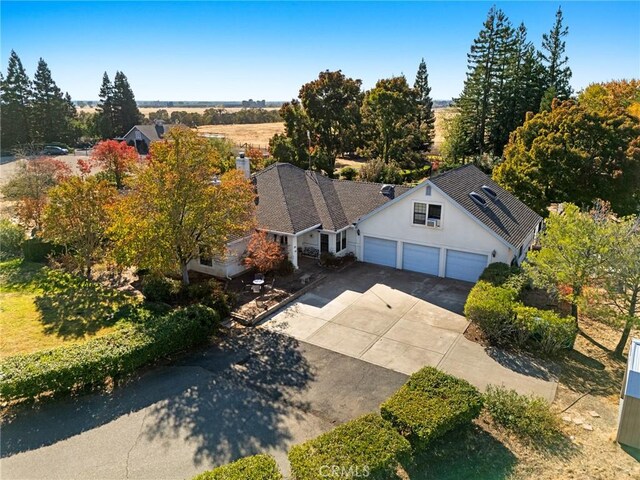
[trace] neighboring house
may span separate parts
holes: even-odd
[[[176,127],[176,124],[169,124],[155,123],[157,124],[143,125],[135,125],[120,139],[126,141],[129,146],[134,146],[139,154],[145,155],[149,152],[149,148],[152,143],[163,139],[164,135],[172,128]]]
[[[327,251],[339,255],[352,253],[361,261],[440,276],[475,282],[486,266],[492,262],[518,263],[522,261],[541,226],[542,218],[515,197],[501,188],[475,166],[469,165],[443,173],[412,187],[330,179],[314,172],[308,172],[289,164],[277,163],[251,176],[257,191],[257,225],[282,244],[293,264],[297,267],[299,254]],[[232,276],[244,271],[241,261],[248,239],[241,239],[229,244],[230,252],[224,259],[194,261],[190,269],[218,276]]]

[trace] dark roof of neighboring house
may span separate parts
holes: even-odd
[[[433,184],[460,205],[468,212],[512,246],[519,247],[530,233],[543,219],[535,212],[513,195],[502,188],[487,175],[473,165],[468,165],[434,176],[430,180]],[[478,205],[470,196],[470,192],[477,192],[486,202],[485,206]],[[498,194],[495,200],[481,188],[486,185]]]
[[[276,163],[253,175],[258,195],[257,217],[258,227],[268,230],[291,234],[297,233],[320,224],[324,230],[337,231],[352,224],[362,216],[388,202],[390,198],[379,193],[383,184],[332,179],[315,172],[307,171],[287,163]],[[403,186],[395,186],[395,197],[411,189]]]
[[[124,137],[128,136],[130,132],[136,129],[140,131],[150,142],[158,141],[162,139],[165,134],[171,129],[177,126],[177,124],[161,124],[157,125],[153,124],[144,124],[142,125],[135,125]]]

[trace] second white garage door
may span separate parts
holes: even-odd
[[[396,257],[397,243],[396,241],[364,236],[364,250],[363,259],[365,262],[392,267],[396,267]]]
[[[485,255],[476,254],[468,252],[464,252],[455,250],[447,250],[446,265],[445,277],[472,282],[476,282],[483,271],[486,267],[488,262],[488,257]]]
[[[407,243],[403,243],[403,269],[437,276],[439,272],[440,249],[438,248]]]

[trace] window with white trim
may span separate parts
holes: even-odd
[[[335,249],[336,253],[346,249],[347,241],[347,231],[344,231],[336,233],[336,238]]]
[[[440,227],[442,218],[442,205],[438,204],[418,202],[414,202],[413,217],[413,225],[422,225],[430,227]]]

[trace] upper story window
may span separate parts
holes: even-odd
[[[425,188],[425,194],[426,196],[430,196],[431,194],[431,185],[426,185]]]
[[[442,218],[442,206],[443,205],[419,202],[414,202],[413,220],[413,224],[418,225],[424,225],[430,227],[440,227]]]

